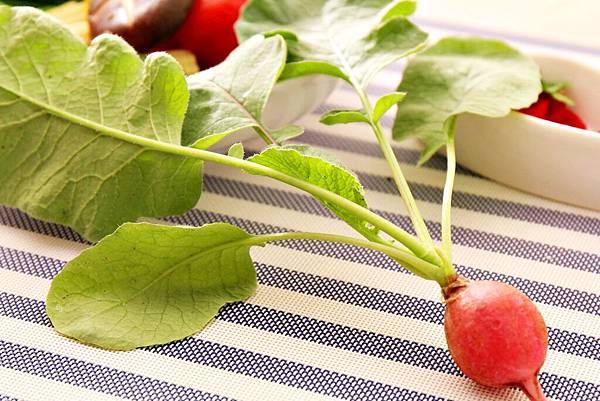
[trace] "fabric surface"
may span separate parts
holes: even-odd
[[[78,235],[63,227],[36,221],[14,209],[0,206],[0,400],[233,400],[248,401],[325,400],[386,401],[390,400],[525,401],[525,397],[514,389],[493,390],[480,387],[462,376],[450,358],[443,335],[443,310],[437,285],[411,275],[380,254],[351,247],[317,242],[286,242],[253,250],[260,285],[257,294],[247,301],[225,307],[214,322],[198,335],[172,344],[122,353],[102,351],[62,338],[53,331],[43,308],[51,277],[87,246]],[[493,279],[511,283],[532,298],[544,315],[550,332],[550,351],[539,378],[551,401],[600,401],[600,213],[575,208],[512,190],[459,168],[454,201],[455,260],[461,273],[472,279]],[[207,166],[204,196],[196,209],[184,215],[167,218],[165,222],[195,226],[218,221],[233,223],[255,234],[287,229],[322,231],[351,234],[348,228],[309,196],[268,180],[218,166]],[[308,128],[301,141],[330,151],[356,172],[367,190],[367,199],[374,210],[408,229],[409,222],[371,132],[360,125],[325,127],[318,124],[317,112],[355,104],[354,95],[341,86],[321,109],[299,121]],[[439,219],[445,163],[440,157],[417,169],[418,147],[413,141],[393,145],[434,237],[439,238]],[[373,96],[391,91],[399,80],[399,65],[384,71],[370,90]],[[260,143],[251,141],[246,148],[258,152]],[[522,41],[515,44],[526,48],[532,44]]]

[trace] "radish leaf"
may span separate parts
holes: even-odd
[[[229,156],[235,157],[239,159],[243,159],[245,153],[244,148],[242,143],[235,143],[229,148],[228,153]]]
[[[166,154],[121,140],[116,137],[150,138],[158,143],[180,144],[180,134],[188,100],[188,93],[184,76],[177,62],[166,54],[154,54],[142,61],[132,48],[116,36],[104,35],[97,38],[88,49],[73,33],[42,12],[31,8],[0,6],[0,40],[3,56],[0,63],[0,203],[17,207],[37,218],[70,226],[90,240],[97,240],[110,233],[123,223],[143,216],[154,217],[181,213],[193,207],[200,196],[202,177],[202,162],[181,156]]]
[[[403,100],[406,95],[406,92],[394,92],[387,94],[378,99],[375,105],[373,113],[373,119],[378,122],[385,114],[391,108],[395,105]]]
[[[399,90],[407,92],[407,96],[399,105],[393,132],[396,140],[415,135],[424,142],[425,148],[421,156],[420,163],[426,162],[439,148],[445,145],[447,140],[444,127],[449,118],[465,113],[470,113],[490,117],[501,117],[509,114],[511,110],[526,107],[536,101],[541,90],[540,72],[538,66],[528,57],[500,41],[474,38],[446,38],[411,60],[406,69]]]
[[[344,124],[361,122],[364,123],[369,123],[369,119],[367,115],[361,110],[333,110],[321,115],[320,122],[326,125]]]
[[[420,49],[428,36],[405,18],[415,11],[415,0],[371,0],[367,1],[347,0],[314,0],[302,1],[300,6],[296,0],[252,0],[246,6],[236,26],[236,31],[242,41],[257,33],[280,34],[285,38],[288,44],[289,55],[288,66],[283,76],[288,77],[318,73],[341,77],[365,89],[374,75],[387,65]]]
[[[344,167],[331,156],[320,150],[304,145],[288,145],[281,147],[274,147],[268,148],[260,154],[252,156],[248,160],[271,168],[278,171],[308,182],[335,193],[367,209],[364,190],[357,178],[353,173]],[[376,239],[377,231],[359,217],[352,214],[337,206],[321,200],[323,204],[360,233],[370,239]]]
[[[256,290],[256,275],[249,252],[253,237],[237,227],[220,223],[207,225],[197,228],[128,223],[68,263],[53,280],[47,299],[47,312],[56,330],[64,335],[95,346],[116,350],[129,350],[138,347],[167,343],[195,334],[209,322],[223,305],[250,297]]]
[[[296,125],[290,125],[276,130],[272,132],[274,138],[279,144],[286,141],[297,137],[303,134],[304,128],[300,126]]]
[[[187,78],[191,98],[183,129],[183,144],[204,149],[233,133],[245,128],[252,128],[268,142],[272,143],[278,139],[262,121],[262,115],[271,92],[285,65],[286,53],[285,41],[279,36],[267,38],[257,34],[234,50],[224,62],[210,69],[195,74]]]

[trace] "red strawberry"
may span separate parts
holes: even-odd
[[[518,110],[523,113],[557,123],[583,129],[588,129],[582,120],[565,102],[559,99],[564,99],[569,100],[558,92],[552,93],[545,91],[540,94],[537,102],[526,108]]]
[[[573,111],[564,103],[558,101],[554,99],[552,99],[546,119],[554,122],[582,129],[586,129],[586,125],[577,114]]]
[[[552,97],[546,93],[542,93],[536,102],[527,108],[522,109],[518,110],[522,113],[530,115],[536,117],[540,118],[545,119],[548,113],[549,108]]]

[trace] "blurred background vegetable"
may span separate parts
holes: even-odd
[[[195,55],[200,66],[205,69],[219,64],[237,47],[238,43],[233,27],[240,14],[240,10],[247,0],[196,0],[186,20],[176,33],[158,46],[158,49],[166,49],[179,48],[188,50]]]
[[[182,25],[195,1],[193,0],[91,0],[88,13],[88,19],[92,38],[106,32],[119,35],[140,52],[147,52],[159,41],[174,33]]]
[[[93,37],[90,31],[90,26],[88,22],[88,14],[91,1],[89,0],[77,2],[73,1],[66,2],[58,6],[51,8],[46,11],[62,21],[75,33],[88,44]],[[196,61],[196,57],[191,52],[181,49],[172,48],[166,51],[178,60],[185,73],[189,75],[199,71],[199,67]]]
[[[67,0],[31,0],[27,1],[19,0],[4,0],[0,2],[0,4],[4,4],[14,6],[30,6],[40,8],[46,8],[56,6],[67,2]],[[75,0],[80,1],[82,0]]]

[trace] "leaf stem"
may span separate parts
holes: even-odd
[[[171,143],[164,142],[154,139],[132,134],[118,129],[106,126],[94,121],[62,110],[12,89],[2,88],[31,104],[37,106],[51,114],[75,124],[85,127],[103,135],[159,152],[187,157],[239,168],[251,173],[272,178],[300,189],[318,198],[336,205],[351,213],[376,227],[404,245],[419,258],[439,266],[443,266],[443,262],[437,252],[417,238],[394,224],[369,210],[337,194],[313,184],[262,165],[256,163],[226,155]]]
[[[314,196],[336,205],[350,212],[376,227],[404,245],[418,257],[441,267],[442,262],[439,256],[417,238],[399,227],[367,209],[337,194],[305,181],[256,163],[222,154],[160,141],[154,139],[132,134],[115,128],[105,126],[91,120],[61,110],[20,93],[13,92],[28,102],[46,110],[51,114],[104,135],[146,148],[165,153],[182,156],[239,168],[254,174],[266,176],[288,184],[309,193]]]
[[[265,166],[245,160],[207,151],[189,148],[184,148],[170,145],[162,150],[167,152],[173,150],[178,154],[201,159],[207,161],[242,169],[250,173],[266,176],[288,184],[309,193],[314,196],[336,205],[348,211],[389,235],[404,245],[418,257],[436,265],[442,265],[442,261],[434,250],[429,249],[420,240],[404,230],[378,215],[367,209],[339,195],[315,185]]]
[[[433,249],[435,245],[425,224],[424,220],[419,211],[407,181],[402,171],[399,163],[379,121],[375,121],[373,117],[373,108],[365,92],[358,83],[354,82],[352,84],[360,99],[364,109],[368,116],[370,121],[370,125],[372,128],[381,150],[392,172],[392,176],[411,219],[413,225],[419,239],[424,242]]]
[[[308,232],[285,232],[283,233],[270,234],[253,237],[259,243],[264,243],[277,241],[294,240],[315,240],[347,244],[377,251],[387,255],[403,265],[408,270],[421,277],[438,282],[442,286],[447,285],[447,279],[444,270],[438,266],[423,260],[411,253],[389,245],[373,242],[362,239],[332,234]]]
[[[442,249],[449,263],[446,263],[445,269],[447,270],[447,274],[455,274],[454,270],[451,263],[452,257],[452,233],[451,220],[452,198],[456,168],[455,141],[455,129],[457,117],[453,116],[449,118],[444,127],[446,132],[447,142],[446,154],[447,160],[447,172],[443,195],[442,212]],[[452,270],[448,271],[448,264]]]
[[[264,126],[259,124],[254,130],[264,142],[268,145],[276,145],[278,144],[271,134]]]

